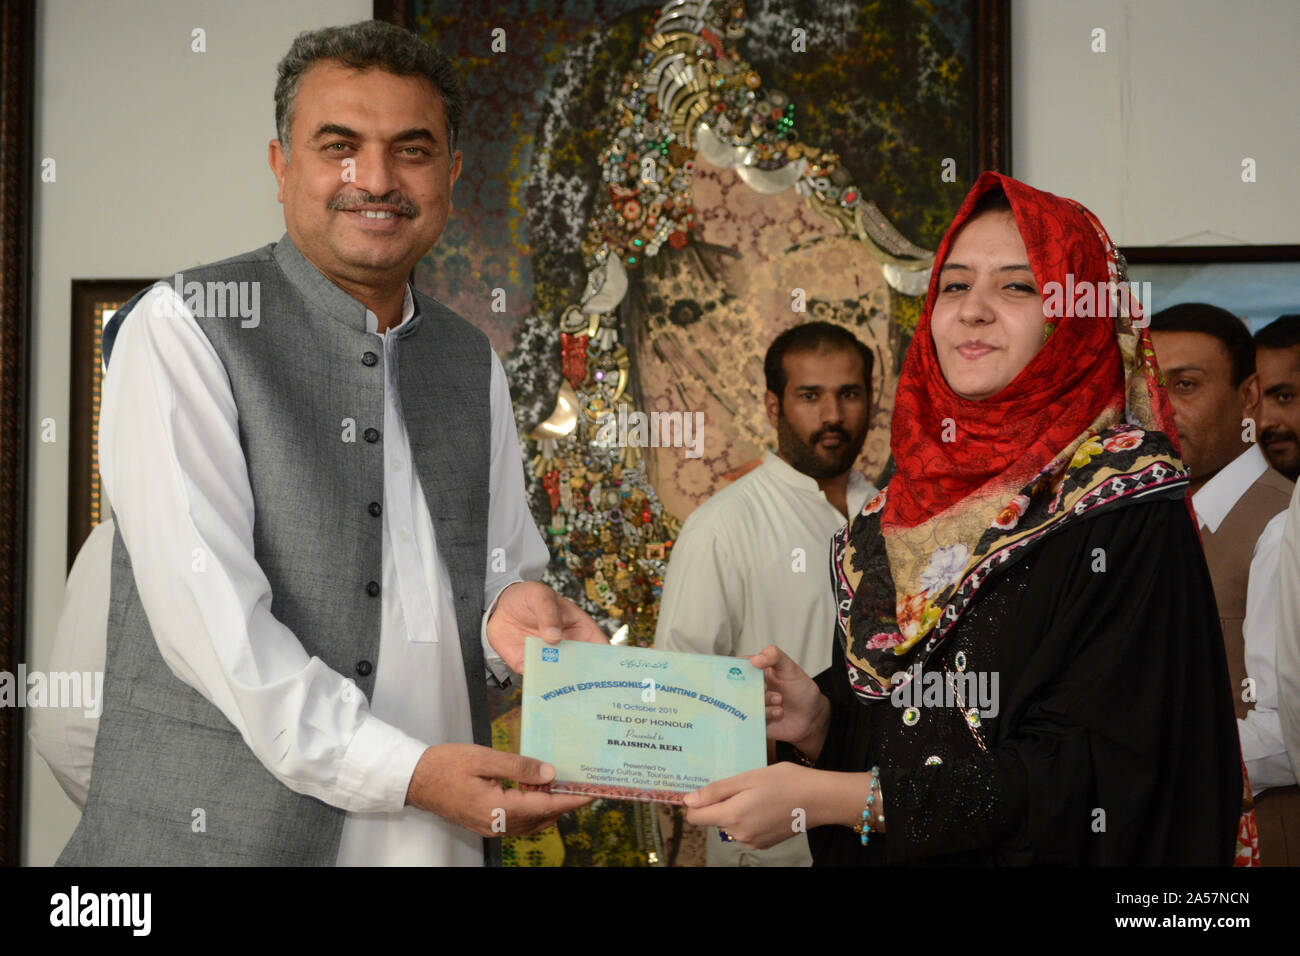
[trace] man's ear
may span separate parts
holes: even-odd
[[[1262,395],[1258,373],[1253,373],[1239,386],[1239,393],[1242,401],[1243,411],[1243,417],[1257,418]]]
[[[774,429],[778,428],[781,413],[780,400],[776,393],[769,390],[765,392],[764,400],[765,408],[770,423]]]
[[[449,174],[448,202],[449,210],[454,210],[454,187],[462,170],[462,151],[456,150],[452,155],[452,160],[450,165]]]
[[[269,142],[268,151],[268,162],[277,181],[277,200],[283,204],[284,198],[284,182],[288,160],[281,143],[278,139],[274,139]]]

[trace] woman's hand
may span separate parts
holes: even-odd
[[[867,795],[871,792],[871,775],[867,773],[842,773],[818,770],[787,762],[782,762],[717,781],[686,795],[687,819],[690,824],[717,826],[748,849],[765,849],[814,827],[829,825],[853,826],[860,822]],[[883,794],[878,790],[872,810],[873,830],[883,830],[883,825],[876,818],[884,813]]]
[[[819,816],[807,805],[815,800],[817,777],[830,775],[824,772],[783,761],[710,784],[685,796],[686,820],[693,825],[718,827],[748,849],[766,849],[809,829],[809,816]]]
[[[770,645],[750,659],[751,665],[765,671],[767,737],[791,743],[811,760],[816,760],[822,749],[829,724],[830,712],[829,702],[811,678],[787,655],[774,645]]]

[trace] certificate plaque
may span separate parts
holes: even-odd
[[[553,645],[529,636],[525,652],[521,754],[553,764],[557,777],[547,788],[553,792],[680,804],[684,795],[714,781],[766,765],[765,702],[763,673],[744,659],[565,641]]]

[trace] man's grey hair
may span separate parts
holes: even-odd
[[[294,103],[304,72],[315,63],[333,60],[355,69],[379,68],[398,76],[420,76],[429,80],[441,96],[447,120],[449,149],[454,152],[464,117],[464,102],[461,81],[448,57],[411,32],[382,21],[370,20],[344,26],[301,32],[278,65],[278,78],[275,90],[275,119],[278,136],[287,158],[290,148],[290,128]]]

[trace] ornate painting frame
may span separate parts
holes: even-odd
[[[503,335],[483,305],[485,295],[506,297],[495,281],[479,283],[480,273],[464,267],[465,256],[444,249],[466,238],[452,228],[431,256],[417,268],[416,280],[425,279],[426,290],[467,314],[485,318],[480,325],[500,351],[509,350],[507,365],[518,424],[532,435],[526,447],[530,503],[555,557],[544,581],[581,603],[613,636],[613,643],[645,644],[653,632],[666,547],[670,550],[684,514],[657,498],[636,455],[614,455],[595,434],[594,422],[612,417],[614,405],[625,395],[639,400],[633,391],[638,369],[635,347],[621,345],[620,324],[624,322],[624,291],[629,288],[625,271],[645,271],[660,247],[680,251],[700,238],[699,221],[693,219],[690,180],[694,163],[686,162],[695,134],[686,134],[685,149],[655,139],[652,154],[644,154],[644,144],[630,146],[628,155],[637,156],[644,176],[646,162],[657,166],[652,182],[672,184],[685,174],[688,186],[657,189],[651,185],[642,190],[640,214],[636,202],[624,202],[612,211],[604,200],[597,201],[582,248],[587,287],[579,302],[570,296],[579,288],[577,258],[547,241],[555,236],[550,227],[555,221],[576,222],[588,216],[588,206],[563,204],[562,212],[515,180],[516,189],[480,206],[485,220],[493,220],[498,206],[507,203],[512,210],[544,208],[548,221],[541,233],[531,232],[525,242],[556,271],[565,275],[569,291],[556,294],[559,283],[533,284],[531,294],[537,309],[524,318],[515,339]],[[670,127],[681,137],[680,128],[693,131],[696,105],[708,95],[719,114],[735,103],[727,91],[736,89],[742,76],[752,91],[763,85],[761,65],[751,67],[729,43],[741,33],[731,32],[737,21],[749,22],[745,12],[734,12],[740,5],[684,1],[663,6],[657,17],[651,12],[630,28],[632,43],[643,25],[646,35],[638,54],[658,79],[662,110],[652,103],[648,113],[637,112],[647,105],[627,91],[639,88],[632,79],[625,79],[618,109],[625,109],[626,126],[635,117],[646,116],[646,130]],[[809,206],[863,241],[886,270],[893,266],[907,278],[889,285],[915,299],[929,274],[928,252],[904,239],[888,220],[849,179],[850,165],[825,148],[790,152],[783,130],[793,124],[793,98],[774,91],[761,110],[777,107],[767,127],[771,135],[756,132],[751,158],[737,164],[728,149],[699,147],[709,166],[741,171],[735,174],[758,193],[777,194],[792,188],[791,167],[803,161],[805,173],[795,192],[807,198]],[[995,169],[1010,173],[1010,4],[1004,0],[966,0],[945,5],[946,14],[912,11],[924,24],[920,31],[943,32],[944,26],[960,21],[964,46],[947,48],[965,50],[964,66],[950,75],[963,91],[963,99],[945,100],[946,115],[964,126],[968,149],[951,147],[962,170]],[[510,32],[509,49],[544,60],[558,50],[545,51],[529,39],[523,22],[530,17],[533,28],[550,29],[555,15],[548,13],[544,24],[530,4],[477,4],[472,10],[447,8],[414,0],[375,0],[374,17],[419,32],[440,27],[457,32],[457,41],[470,44],[465,50],[449,49],[453,56],[467,55],[472,63],[481,63],[488,33],[501,33],[499,52],[507,51],[505,33]],[[574,161],[562,169],[563,159],[541,176],[554,186],[577,174],[574,169],[590,159],[598,144],[584,133],[595,120],[588,106],[604,111],[616,97],[584,87],[585,93],[574,93],[573,74],[561,70],[567,92],[562,109],[582,117],[579,141],[562,141],[544,131],[555,129],[552,119],[537,118],[535,130],[530,116],[511,114],[512,124],[485,128],[467,127],[485,143],[508,144],[515,135],[530,142],[527,150],[501,147],[513,171],[525,157],[565,156]],[[653,831],[638,808],[633,808],[631,825],[650,865],[672,865],[682,846],[681,821],[660,820],[664,838],[645,839],[644,833]],[[604,39],[589,43],[581,29],[566,35],[563,55],[583,63],[602,61]],[[502,714],[494,726],[497,747],[516,748],[510,729],[514,722],[509,700],[493,700],[493,712]],[[844,129],[860,132],[857,120],[864,115],[831,108],[824,114],[823,121],[800,120],[799,127],[819,121],[823,136],[841,119],[847,122]],[[929,228],[945,224],[966,188],[950,184],[941,203],[942,213],[927,212]],[[489,260],[482,274],[515,276],[526,267],[507,255]],[[542,855],[543,847],[507,843],[507,859],[521,860]],[[621,226],[628,219],[628,234],[640,237],[601,246],[611,221]],[[540,77],[526,71],[524,80],[506,85],[525,103]],[[628,30],[629,3],[599,8],[611,16],[624,18],[606,36],[618,36],[618,29]],[[588,853],[588,841],[579,837],[578,865],[622,862]],[[467,169],[464,188],[471,190],[471,211],[477,197],[472,193],[483,184],[482,170]],[[857,34],[865,42],[883,43],[910,35],[870,31]],[[766,14],[768,25],[787,22],[760,2],[754,2],[755,18]],[[606,146],[597,163],[623,163],[624,151]],[[936,175],[927,159],[910,174],[917,179]],[[599,537],[600,557],[574,562],[578,552],[590,553]],[[709,127],[729,137],[722,120],[708,119]],[[513,30],[489,30],[496,21],[518,24]],[[955,102],[967,103],[971,114],[949,108]],[[844,83],[843,77],[832,78],[833,70],[822,83]],[[478,163],[493,163],[495,156],[479,156]],[[592,449],[583,471],[583,448]],[[685,57],[686,68],[679,71],[675,62]],[[457,302],[458,295],[468,289],[467,301]],[[573,233],[560,227],[556,230],[573,240]],[[784,10],[804,9],[797,4],[785,4]],[[585,823],[576,823],[574,829],[586,832]],[[570,199],[576,194],[555,186]],[[780,149],[791,159],[788,165],[780,156]],[[429,280],[447,287],[428,288]],[[692,30],[699,40],[684,40]],[[742,65],[730,69],[723,59]],[[661,5],[646,3],[647,12]],[[567,255],[568,265],[555,265]],[[611,527],[616,532],[611,540],[606,533]],[[420,269],[432,262],[422,278]],[[894,196],[912,195],[900,189]],[[880,388],[892,394],[882,379]],[[740,472],[729,471],[724,481]],[[724,139],[711,138],[715,145]]]

